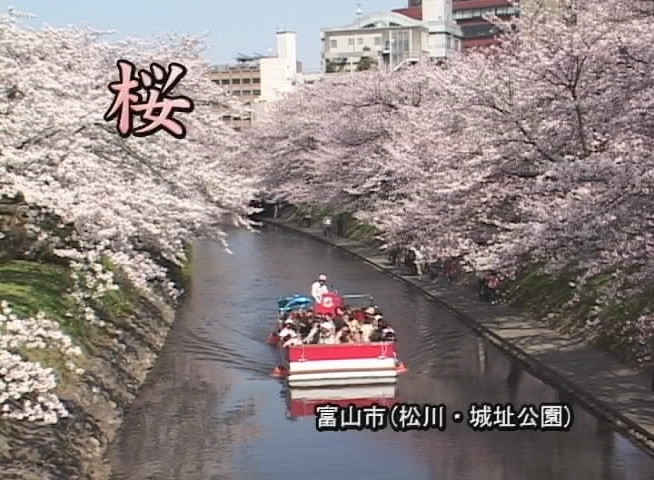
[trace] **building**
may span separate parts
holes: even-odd
[[[298,77],[302,70],[302,66],[297,57],[297,40],[296,33],[287,31],[278,31],[276,34],[276,43],[277,49],[276,56],[265,57],[260,60],[260,69],[262,81],[261,86],[261,99],[267,102],[273,100],[283,93],[291,91]]]
[[[226,110],[222,119],[237,129],[249,127],[256,123],[257,113],[261,111],[261,104],[273,100],[282,93],[290,91],[295,84],[303,66],[297,59],[297,40],[295,32],[279,31],[276,34],[276,54],[267,56],[256,54],[249,56],[241,54],[235,58],[236,63],[227,65],[220,65],[213,68],[210,73],[210,79],[225,89],[238,100],[243,108]]]
[[[225,111],[222,119],[237,129],[252,126],[253,116],[250,110],[253,103],[261,97],[261,76],[260,61],[262,57],[258,55],[252,56],[239,55],[236,59],[236,63],[232,65],[221,65],[213,67],[210,73],[210,77],[213,82],[219,85],[239,100],[243,107],[242,111],[233,110]]]
[[[483,18],[487,15],[496,15],[501,18],[507,19],[513,16],[519,15],[519,2],[508,0],[454,0],[452,4],[453,18],[461,28],[463,35],[463,49],[493,45],[496,44],[494,26]],[[415,20],[422,20],[422,0],[409,0],[407,8],[393,10],[393,12],[399,13]],[[530,2],[541,2],[550,3],[557,0],[526,0]]]
[[[322,53],[322,73],[349,72],[373,69],[395,69],[403,63],[417,61],[424,58],[435,59],[443,58],[462,49],[461,37],[462,33],[453,18],[450,0],[424,0],[419,7],[412,7],[420,11],[418,18],[413,18],[401,11],[381,12],[360,17],[358,10],[356,21],[346,26],[334,28],[325,28],[321,29]]]

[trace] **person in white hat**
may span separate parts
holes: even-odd
[[[317,281],[312,284],[311,290],[311,294],[317,304],[321,303],[321,299],[323,294],[328,292],[328,288],[326,285],[327,277],[324,275],[320,275]]]

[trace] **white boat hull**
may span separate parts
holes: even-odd
[[[358,372],[321,374],[301,375],[290,375],[288,378],[288,383],[290,387],[314,387],[337,386],[362,385],[387,384],[394,384],[397,380],[397,372],[393,371],[387,372]]]
[[[387,384],[365,385],[349,386],[326,388],[299,388],[290,390],[290,394],[291,400],[304,400],[308,401],[323,400],[341,400],[365,398],[395,398],[397,389],[395,382]]]

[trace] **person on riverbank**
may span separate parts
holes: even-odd
[[[340,238],[345,236],[345,223],[344,214],[339,214],[337,217],[336,222],[337,234]]]
[[[425,256],[421,248],[412,247],[411,249],[413,253],[413,266],[414,274],[419,277],[422,277],[424,272]]]
[[[498,297],[498,292],[500,284],[500,278],[496,271],[490,271],[480,276],[478,282],[479,298],[483,301],[493,304],[497,303]]]
[[[453,283],[457,273],[457,266],[454,261],[450,261],[446,263],[444,270],[445,275],[448,285],[450,285]]]
[[[413,249],[411,248],[407,248],[409,249],[403,249],[403,263],[405,267],[411,270],[413,270],[415,262],[415,253]]]
[[[401,251],[401,250],[400,246],[396,244],[393,244],[389,247],[388,252],[388,259],[389,263],[393,265],[397,265]]]
[[[311,289],[311,295],[316,303],[320,305],[323,293],[328,293],[329,290],[326,284],[327,278],[325,275],[319,275],[318,280],[313,283]]]
[[[483,301],[487,301],[486,284],[486,276],[487,275],[482,272],[477,274],[478,286],[478,295],[479,299]]]
[[[486,277],[486,282],[487,300],[492,304],[497,303],[498,297],[498,292],[500,281],[498,274],[493,271]]]
[[[327,215],[325,216],[324,216],[322,221],[323,231],[323,235],[328,238],[332,237],[333,234],[332,229],[332,217],[328,215]]]

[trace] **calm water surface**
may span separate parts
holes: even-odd
[[[232,256],[213,243],[200,243],[195,251],[192,289],[167,344],[115,441],[110,457],[117,480],[287,480],[297,478],[316,480],[354,479],[403,480],[654,480],[654,460],[579,408],[575,408],[575,424],[570,432],[474,432],[464,425],[450,425],[445,432],[316,432],[313,417],[287,418],[288,396],[280,383],[269,376],[278,356],[265,341],[272,326],[276,297],[294,293],[305,294],[316,275],[324,272],[341,292],[372,294],[398,331],[400,354],[411,370],[398,381],[397,396],[402,402],[447,404],[450,409],[465,409],[472,402],[512,403],[521,404],[559,401],[557,392],[521,370],[420,294],[340,251],[296,234],[268,227],[259,234],[237,231],[231,235]]]

